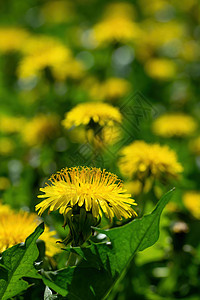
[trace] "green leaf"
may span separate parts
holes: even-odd
[[[37,249],[36,241],[41,234],[43,233],[44,229],[44,223],[41,223],[30,236],[26,239],[25,244],[18,244],[10,248],[3,252],[1,259],[0,274],[0,299],[5,300],[10,298],[27,289],[29,285],[27,282],[22,279],[22,277],[27,277],[38,278],[38,274],[36,270],[33,265],[39,254],[38,247]]]
[[[104,299],[114,285],[120,278],[133,258],[136,251],[141,251],[153,245],[158,240],[159,234],[159,223],[161,214],[165,206],[168,202],[172,195],[172,190],[171,190],[161,198],[153,212],[140,219],[137,219],[121,227],[108,230],[95,229],[100,233],[106,234],[111,243],[103,244],[93,244],[89,247],[85,248],[72,248],[73,252],[80,255],[83,259],[77,267],[72,267],[64,268],[55,272],[45,272],[48,277],[43,277],[44,283],[57,292],[64,296],[68,295],[68,299]]]

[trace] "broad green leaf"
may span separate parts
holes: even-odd
[[[153,245],[158,240],[159,234],[159,223],[161,214],[165,206],[168,202],[172,195],[172,190],[171,190],[161,198],[153,212],[140,219],[137,219],[121,227],[108,230],[95,229],[100,233],[106,234],[110,241],[110,243],[105,244],[93,244],[89,247],[85,248],[72,248],[73,252],[80,255],[83,259],[77,267],[72,267],[64,268],[56,272],[47,272],[48,277],[43,277],[44,283],[63,296],[68,296],[68,299],[104,299],[114,285],[120,278],[133,258],[136,251],[141,251]]]
[[[5,300],[10,298],[27,289],[29,284],[21,278],[26,277],[38,278],[38,274],[34,266],[34,262],[37,258],[39,254],[38,247],[37,249],[36,241],[41,234],[43,233],[44,229],[44,223],[41,223],[30,236],[26,239],[25,244],[18,244],[10,248],[3,252],[1,259],[0,274],[0,299]]]

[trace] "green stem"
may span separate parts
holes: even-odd
[[[76,264],[77,257],[75,253],[71,252],[70,252],[68,260],[66,266],[67,267],[71,266],[75,266]]]

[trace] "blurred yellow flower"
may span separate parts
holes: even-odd
[[[65,115],[65,118],[62,123],[64,127],[68,129],[72,127],[73,126],[78,126],[83,125],[85,126],[89,124],[93,125],[98,124],[101,126],[109,125],[110,126],[116,123],[121,123],[122,119],[122,116],[118,108],[117,108],[105,103],[97,103],[89,102],[91,103],[86,103],[80,104],[75,107]]]
[[[200,156],[200,136],[197,137],[197,138],[191,141],[189,147],[190,145],[190,149],[195,155]]]
[[[125,95],[129,92],[131,88],[131,84],[126,80],[122,78],[118,78],[113,77],[109,78],[102,84],[102,89],[104,94],[104,98],[112,100],[113,99],[119,98]]]
[[[179,174],[183,171],[183,167],[181,165],[177,160],[176,153],[167,146],[162,146],[158,144],[148,144],[143,141],[136,141],[131,144],[123,148],[121,152],[122,156],[119,161],[119,167],[122,174],[126,177],[132,179],[137,178],[142,180],[146,178],[157,178],[162,179],[177,178]]]
[[[200,55],[200,46],[198,42],[194,40],[187,40],[182,43],[181,54],[180,56],[185,60],[190,62],[191,61],[195,61],[199,59]]]
[[[71,57],[71,51],[55,38],[47,36],[37,36],[29,38],[25,46],[24,47],[23,51],[25,55],[20,62],[17,73],[20,78],[25,78],[33,76],[39,76],[41,71],[47,67],[51,68],[57,65],[57,64],[61,65],[67,61],[69,61]]]
[[[74,58],[71,57],[70,60],[66,60],[66,61],[61,63],[55,64],[52,67],[52,72],[56,80],[61,81],[63,81],[68,78],[75,79],[75,80],[78,79],[82,78],[85,74],[85,68],[82,62],[74,59]]]
[[[12,152],[13,154],[13,152],[15,148],[15,144],[11,138],[7,137],[0,137],[0,155],[10,155]]]
[[[74,10],[73,3],[69,1],[57,0],[59,1],[49,1],[44,4],[41,9],[42,14],[44,17],[46,22],[51,23],[57,23],[70,22],[74,15]]]
[[[48,140],[53,138],[58,133],[59,127],[59,118],[55,115],[47,115],[41,114],[36,116],[31,120],[26,123],[21,133],[22,135],[23,140],[30,146],[38,146],[42,144]]]
[[[185,206],[191,213],[195,218],[200,219],[200,192],[198,191],[187,191],[183,196],[183,202]]]
[[[167,80],[172,79],[175,77],[176,73],[176,65],[172,60],[164,58],[153,58],[149,60],[148,60],[145,65],[145,69],[148,75],[153,78],[163,80]]]
[[[131,194],[126,194],[123,185],[116,175],[98,168],[80,167],[75,167],[73,168],[65,168],[50,177],[51,185],[47,184],[45,187],[39,189],[45,194],[37,196],[40,198],[47,198],[36,206],[36,210],[40,216],[48,207],[50,212],[59,209],[59,214],[67,215],[75,206],[82,207],[88,212],[91,212],[94,217],[97,218],[102,216],[102,211],[111,222],[115,215],[120,221],[123,218],[129,218],[136,215],[135,211],[131,208],[131,205],[136,205],[135,201],[130,198]]]
[[[181,39],[185,36],[185,28],[183,24],[179,22],[175,21],[165,22],[161,22],[155,21],[151,17],[140,23],[140,31],[141,29],[140,39],[137,39],[136,50],[136,54],[139,59],[145,61],[155,56],[155,55],[160,48],[172,45],[175,47],[176,43],[180,44]],[[172,52],[173,50],[175,48],[172,48]]]
[[[162,115],[156,119],[153,123],[152,128],[154,133],[159,136],[171,138],[172,137],[184,137],[192,135],[197,128],[197,124],[194,119],[190,116],[186,115],[182,113],[173,113],[169,114],[166,114]]]
[[[141,33],[139,26],[131,20],[123,16],[115,16],[115,15],[112,17],[106,18],[99,23],[98,23],[94,26],[92,34],[92,38],[96,41],[98,45],[107,44],[114,42],[126,43],[131,42],[140,37],[140,33]]]
[[[5,133],[13,133],[20,132],[20,131],[24,125],[25,121],[25,118],[21,117],[17,117],[9,115],[5,115],[1,114],[0,117],[0,132]]]
[[[10,181],[7,177],[1,176],[0,179],[0,190],[5,190],[9,188],[10,186]]]
[[[36,226],[40,223],[38,218],[36,214],[32,213],[24,212],[20,212],[16,213],[4,205],[0,205],[0,252],[4,251],[8,248],[19,243],[25,242],[25,239],[35,230]],[[55,239],[56,232],[51,230],[45,225],[45,232],[41,235],[40,239],[45,242],[46,255],[51,257],[61,251],[60,247],[56,243],[56,237]]]
[[[1,28],[0,29],[0,52],[5,53],[15,51],[23,51],[23,48],[29,35],[27,31],[25,29],[14,27],[3,27]]]
[[[114,77],[111,77],[106,80],[102,82],[98,81],[96,78],[92,77],[88,77],[83,81],[82,85],[84,90],[85,90],[89,93],[91,100],[97,101],[108,100],[115,100],[122,97],[128,93],[131,89],[131,84],[126,79]]]
[[[133,19],[135,15],[135,9],[133,4],[132,3],[124,2],[114,2],[110,3],[106,6],[104,14],[104,18],[112,18],[113,16],[117,17],[117,16],[121,17],[122,16],[128,19]]]

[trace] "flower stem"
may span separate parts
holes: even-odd
[[[68,260],[66,264],[66,267],[71,266],[75,266],[76,264],[77,257],[75,253],[71,252],[70,252]]]

